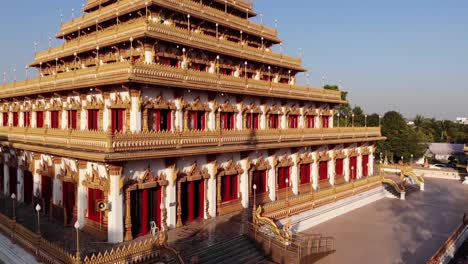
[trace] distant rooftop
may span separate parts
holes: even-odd
[[[464,145],[462,144],[439,143],[430,143],[428,148],[430,153],[434,154],[435,155],[446,155],[459,154],[463,154],[464,152]]]

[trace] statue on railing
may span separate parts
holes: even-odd
[[[258,226],[260,231],[268,235],[273,236],[278,240],[286,244],[291,242],[292,236],[290,230],[292,224],[291,220],[280,229],[276,223],[270,218],[261,216],[263,209],[261,205],[259,205],[253,216],[253,221],[254,225]]]

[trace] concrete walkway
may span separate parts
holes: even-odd
[[[34,264],[38,263],[34,257],[23,249],[17,245],[12,243],[8,238],[1,234],[0,235],[0,264],[6,263],[10,264]]]
[[[322,264],[341,263],[385,264],[396,263],[425,263],[446,240],[461,222],[463,213],[468,211],[468,186],[456,181],[426,178],[426,192],[421,191],[410,193],[405,201],[396,199],[386,198],[343,215],[307,230],[306,233],[314,234],[318,233],[335,238],[337,252],[317,262]]]

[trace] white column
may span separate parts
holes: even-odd
[[[103,98],[104,104],[105,105],[104,109],[99,110],[103,112],[102,117],[103,115],[102,125],[102,129],[105,131],[109,131],[111,128],[111,112],[113,110],[105,106],[110,106],[110,99],[107,99]],[[99,114],[98,115],[99,117]],[[125,128],[125,125],[124,126]]]
[[[211,217],[216,217],[217,207],[217,181],[216,177],[217,171],[216,165],[214,162],[206,165],[210,178],[208,181],[207,193],[209,202],[209,213]]]
[[[350,161],[349,157],[346,157],[343,162],[343,167],[345,180],[348,182],[350,181],[350,169],[349,171],[350,165]]]
[[[216,114],[218,110],[214,107],[214,103],[212,102],[211,101],[210,106],[211,111],[209,113],[208,111],[207,122],[207,129],[210,130],[216,130]]]
[[[269,157],[268,159],[270,166],[271,164],[271,169],[267,171],[267,183],[269,194],[271,201],[275,201],[276,199],[276,184],[277,186],[276,179],[276,172],[275,157]]]
[[[356,174],[358,179],[360,179],[361,178],[363,174],[362,173],[363,169],[362,171],[362,155],[360,154],[357,158],[357,174]]]
[[[292,192],[295,194],[293,195],[298,195],[299,187],[299,167],[298,163],[299,159],[299,155],[300,154],[296,153],[292,155],[292,159],[294,162],[292,167],[291,168],[291,176],[292,188]]]
[[[284,112],[280,112],[279,114],[280,122],[280,128],[283,129],[287,129],[288,127],[287,117],[285,113],[284,115]]]
[[[248,159],[244,159],[239,162],[239,163],[243,171],[243,172],[240,176],[240,189],[242,200],[241,202],[244,209],[249,207],[249,177],[248,172],[250,167],[249,165],[249,161]]]
[[[177,186],[176,184],[175,177],[176,171],[174,167],[170,167],[166,169],[165,168],[166,180],[168,181],[168,185],[166,187],[166,193],[165,205],[167,212],[167,224],[169,228],[174,228],[176,227],[177,215],[177,189],[176,191]]]
[[[130,96],[131,101],[131,109],[126,111],[130,111],[130,131],[132,132],[141,131],[142,127],[142,115],[140,107],[139,109],[140,102],[140,98],[136,96],[132,97],[130,92],[129,96]]]
[[[181,99],[176,99],[175,102],[176,106],[176,110],[174,112],[174,128],[177,130],[181,131],[184,129],[183,125],[183,115],[182,104]]]
[[[332,114],[329,118],[329,128],[333,128],[334,126],[334,121],[333,123],[334,119]]]
[[[265,106],[261,106],[261,111],[262,111],[260,115],[259,116],[260,120],[258,121],[260,122],[259,127],[261,129],[266,129],[267,125],[267,123],[265,111]]]
[[[24,188],[23,189],[24,180],[24,172],[22,169],[18,168],[17,169],[17,194],[16,192],[17,201],[23,201],[24,199],[24,192],[23,194]]]
[[[54,204],[63,204],[63,197],[62,187],[63,189],[62,183],[59,178],[58,180],[56,176],[57,175],[53,175],[53,195],[52,199]],[[52,165],[54,169],[53,171],[60,171],[61,164],[55,164],[53,163]]]
[[[109,197],[110,209],[108,215],[108,241],[112,243],[116,243],[123,242],[124,229],[123,206],[123,195],[120,189],[120,175],[110,175],[110,190]]]
[[[83,109],[84,110],[78,110],[77,115],[80,115],[80,124],[78,124],[78,129],[84,130],[87,129],[88,125],[87,120],[87,110]]]
[[[332,159],[330,159],[327,165],[328,165],[328,173],[329,181],[332,186],[335,184],[335,161],[332,157]]]
[[[152,50],[145,50],[144,55],[145,59],[145,63],[149,64],[153,64],[154,63],[154,59],[153,52]]]
[[[79,178],[78,189],[77,208],[77,215],[78,221],[82,227],[83,226],[84,226],[86,214],[86,212],[88,208],[88,194],[87,189],[86,187],[82,185],[82,183],[86,178],[86,169],[78,169]]]
[[[41,175],[35,170],[36,171],[32,172],[33,176],[33,196],[40,197],[41,193],[42,193],[41,186]],[[41,160],[34,160],[35,165],[34,168],[39,168],[41,165]]]
[[[375,158],[374,153],[372,153],[369,155],[368,170],[368,176],[372,176],[374,173],[374,164]]]
[[[316,191],[318,188],[319,170],[319,163],[317,158],[317,154],[316,153],[312,153],[313,158],[315,161],[312,165],[312,181],[313,187]]]
[[[36,111],[32,111],[31,116],[30,125],[32,128],[36,128],[36,123],[37,125],[36,119],[37,121],[37,113]]]

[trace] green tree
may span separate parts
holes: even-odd
[[[389,158],[393,157],[393,161],[397,162],[402,156],[405,161],[409,161],[412,154],[416,158],[420,158],[424,154],[426,147],[421,141],[416,131],[407,125],[406,121],[401,114],[395,111],[386,112],[382,119],[382,135],[388,138],[386,141],[377,142],[378,152],[386,153],[391,156]]]

